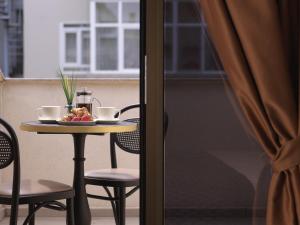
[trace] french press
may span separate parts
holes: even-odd
[[[96,100],[101,107],[101,103],[97,98],[93,97],[92,96],[92,91],[88,90],[87,88],[83,88],[83,89],[76,92],[76,97],[77,95],[76,102],[76,107],[79,108],[86,107],[90,114],[92,114],[92,109],[93,101]]]

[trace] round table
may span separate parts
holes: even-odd
[[[37,121],[33,122],[25,122],[21,124],[20,129],[24,131],[32,132],[36,132],[40,134],[70,134],[73,136],[74,144],[74,167],[73,186],[75,191],[74,204],[75,225],[91,225],[91,215],[86,194],[86,190],[84,180],[84,163],[85,159],[84,154],[84,150],[86,135],[93,134],[99,134],[103,135],[107,133],[125,132],[129,132],[137,130],[137,126],[135,123],[125,122],[119,122],[115,124],[99,124],[91,126],[66,126],[55,124],[43,124]]]

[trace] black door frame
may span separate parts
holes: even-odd
[[[146,48],[146,0],[140,0],[140,107],[140,134],[141,132],[140,139],[140,195],[140,225],[145,225],[145,205],[146,199],[145,195],[146,191],[146,172],[145,174],[146,168],[145,169],[146,148],[146,103],[145,99],[146,93],[145,94],[146,86],[145,88],[146,83],[145,78]]]
[[[140,99],[142,106],[141,112],[143,124],[142,125],[142,138],[141,142],[142,146],[141,169],[141,225],[164,225],[164,57],[164,53],[163,49],[164,45],[164,29],[163,25],[164,17],[164,0],[142,0],[141,5],[141,13],[142,17],[141,30],[142,39],[141,44],[141,90]]]

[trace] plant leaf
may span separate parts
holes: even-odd
[[[75,95],[76,87],[76,83],[73,75],[72,77],[64,75],[60,69],[58,72],[60,77],[62,86],[67,102],[67,104],[71,105],[73,102],[74,97]]]

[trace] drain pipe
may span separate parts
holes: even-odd
[[[0,115],[2,118],[3,114],[3,102],[4,104],[3,100],[4,88],[5,77],[0,68]],[[0,205],[0,221],[3,220],[6,215],[5,207],[4,205]],[[0,181],[1,183],[3,178],[2,176],[2,172],[1,170],[0,177]]]
[[[5,77],[0,68],[0,116],[3,116],[3,104],[4,104],[3,99],[4,89],[3,91],[4,87]]]

